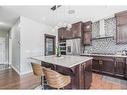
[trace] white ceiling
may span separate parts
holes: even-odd
[[[122,11],[127,10],[127,6],[62,6],[55,11],[51,11],[50,8],[53,6],[1,6],[0,9],[0,22],[5,23],[5,25],[3,25],[8,27],[13,25],[18,17],[20,16],[24,16],[32,19],[38,22],[46,24],[51,26],[54,27],[57,25],[69,24],[80,21],[88,21],[90,20],[94,22],[100,19],[113,16],[115,12],[116,13]],[[68,14],[68,10],[75,10],[75,13],[73,14]],[[1,28],[1,24],[0,26]]]

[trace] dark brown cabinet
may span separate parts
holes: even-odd
[[[83,32],[82,28],[83,24],[82,22],[78,22],[73,24],[72,23],[72,28],[71,29],[67,29],[67,27],[62,27],[58,29],[58,39],[59,41],[65,39],[79,38],[83,37],[82,36],[82,30]]]
[[[127,78],[127,58],[112,57],[97,56],[91,56],[93,57],[92,66],[92,71],[105,74],[111,75],[124,78]]]
[[[91,32],[86,32],[82,35],[84,36],[83,39],[83,44],[86,45],[91,45],[92,41],[92,36]]]
[[[127,80],[127,59],[126,57],[125,69],[125,77]]]
[[[83,44],[86,45],[91,45],[92,41],[92,23],[93,22],[89,21],[85,23],[84,22],[83,29]]]
[[[80,38],[82,42],[81,41],[82,45],[91,45],[92,41],[92,23],[93,22],[89,21],[84,23],[83,22],[79,22],[72,24],[72,28],[70,29],[69,29],[66,27],[62,27],[58,29],[58,41],[61,42],[59,41],[69,39],[76,38]]]
[[[115,14],[116,18],[116,29],[117,27],[116,36],[116,43],[119,44],[123,43],[127,43],[127,11],[123,11],[125,12],[122,12]]]
[[[65,33],[66,29],[65,27],[62,27],[58,29],[58,41],[60,41],[66,38],[66,31]]]
[[[115,58],[115,75],[124,77],[125,72],[126,60],[125,58]]]
[[[81,38],[82,34],[83,29],[82,31],[83,23],[82,22],[78,22],[73,24],[72,25],[72,33],[74,38]]]
[[[73,38],[73,34],[71,30],[67,30],[65,31],[66,33],[65,38],[68,39],[69,39]]]
[[[110,57],[102,57],[102,61],[101,59],[102,63],[101,67],[102,66],[101,72],[103,73],[112,74],[113,76],[114,72],[114,59]]]
[[[87,64],[83,65],[84,71],[85,76],[84,74],[85,77],[84,80],[84,83],[87,90],[91,85],[90,85],[92,81],[92,61],[91,60],[87,62],[85,63]]]
[[[101,69],[100,65],[100,62],[98,58],[94,57],[93,61],[92,62],[92,71],[100,72],[100,67]]]
[[[97,72],[110,74],[114,74],[114,62],[113,58],[107,57],[94,57],[92,65],[92,70]]]
[[[92,60],[89,60],[81,64],[76,65],[76,66],[71,67],[71,68],[58,65],[53,64],[49,64],[45,62],[42,62],[41,65],[47,68],[51,68],[51,69],[56,71],[64,75],[69,75],[71,78],[71,83],[69,84],[65,87],[63,88],[66,89],[89,89],[91,85],[92,79],[92,69],[91,71],[92,64]]]

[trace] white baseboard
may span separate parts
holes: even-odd
[[[20,76],[30,73],[34,72],[31,70],[29,71],[28,71],[20,73]]]
[[[18,70],[11,64],[11,66],[20,76],[20,71]]]
[[[26,74],[34,72],[32,70],[24,72],[21,73],[21,72],[16,69],[12,64],[11,66],[18,74],[18,75],[22,76]]]

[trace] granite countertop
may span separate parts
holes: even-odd
[[[81,56],[98,56],[111,57],[116,57],[127,58],[127,55],[123,55],[113,54],[81,54]]]
[[[94,59],[92,57],[78,56],[64,55],[60,56],[62,57],[57,57],[54,55],[50,55],[52,56],[42,56],[30,57],[33,59],[41,61],[46,62],[50,64],[53,64],[62,66],[71,68],[72,67],[85,62]]]

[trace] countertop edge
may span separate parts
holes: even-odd
[[[116,57],[127,58],[127,56],[125,55],[109,55],[97,54],[82,54],[79,56],[89,56],[94,57],[92,56],[97,56],[110,57]]]

